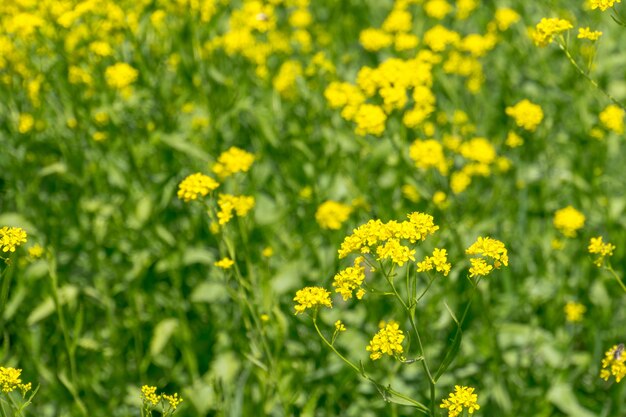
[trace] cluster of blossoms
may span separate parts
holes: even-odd
[[[415,212],[408,215],[408,220],[402,222],[392,221],[384,223],[380,220],[371,220],[355,229],[352,234],[347,236],[342,243],[338,253],[341,260],[351,253],[370,254],[374,248],[379,260],[388,259],[400,266],[414,258],[415,250],[401,244],[402,239],[413,243],[424,240],[440,228],[434,224],[434,218],[426,213]]]
[[[336,230],[340,229],[341,225],[348,219],[353,210],[351,206],[330,200],[321,204],[318,208],[315,214],[315,218],[318,223],[323,229]]]
[[[475,93],[479,91],[484,81],[484,74],[480,59],[495,47],[498,41],[499,31],[505,31],[520,18],[512,9],[501,8],[496,11],[494,18],[487,26],[487,34],[472,33],[465,36],[437,24],[423,33],[424,48],[416,52],[412,58],[406,59],[391,57],[374,68],[366,66],[361,68],[357,75],[355,84],[344,82],[332,82],[325,91],[325,96],[331,108],[341,109],[342,118],[356,123],[355,132],[363,136],[369,134],[380,136],[385,132],[387,119],[395,112],[402,114],[402,123],[409,128],[422,128],[436,109],[436,99],[433,90],[433,67],[440,65],[445,73],[465,77],[468,90]],[[376,52],[393,45],[396,51],[405,53],[416,50],[420,40],[413,32],[413,15],[408,7],[418,2],[398,0],[380,28],[368,28],[360,33],[360,43],[367,51]],[[437,20],[450,6],[446,1],[430,0],[423,5],[426,14]],[[466,18],[478,3],[473,1],[457,2],[457,18]]]
[[[585,39],[593,41],[597,41],[602,35],[602,31],[593,31],[588,27],[581,27],[577,36],[578,39]]]
[[[505,246],[501,241],[488,237],[480,237],[466,250],[466,254],[478,256],[470,259],[471,266],[469,270],[471,277],[488,275],[494,268],[499,268],[503,265],[508,267],[508,252]],[[488,263],[487,260],[492,260],[493,264]]]
[[[423,261],[417,263],[417,271],[419,272],[430,271],[434,269],[438,272],[440,272],[446,277],[450,271],[452,265],[448,263],[447,254],[447,250],[443,249],[435,248],[433,252],[432,256],[425,257]]]
[[[525,99],[512,106],[510,106],[505,109],[507,115],[513,118],[518,126],[530,132],[534,132],[543,119],[544,115],[541,106],[537,105],[526,99]]]
[[[554,226],[566,237],[575,237],[577,231],[583,227],[585,222],[585,216],[580,212],[570,205],[564,208],[557,210],[555,213],[553,221]]]
[[[248,172],[256,157],[253,154],[233,146],[219,156],[216,163],[211,168],[214,173],[222,180],[239,172]]]
[[[179,188],[177,194],[178,198],[186,202],[195,200],[199,197],[204,197],[214,190],[219,187],[220,184],[211,177],[200,173],[196,173],[188,176],[179,184]]]
[[[108,85],[113,88],[119,90],[126,91],[125,94],[129,95],[127,89],[135,82],[139,75],[138,71],[127,63],[117,63],[106,68],[105,73],[105,78]]]
[[[573,28],[572,23],[568,20],[556,18],[542,18],[535,28],[531,35],[536,46],[544,47],[553,42],[554,36]]]
[[[204,44],[203,53],[212,54],[219,50],[224,51],[229,57],[241,56],[256,67],[255,74],[262,79],[269,79],[271,71],[270,64],[272,56],[293,57],[295,59],[284,59],[272,81],[273,88],[285,99],[296,98],[296,80],[304,75],[313,75],[319,73],[334,74],[335,68],[323,52],[316,52],[310,59],[306,68],[295,57],[302,55],[308,56],[316,49],[315,42],[323,46],[332,40],[320,25],[314,25],[314,19],[309,9],[310,0],[275,0],[268,2],[257,0],[244,0],[239,8],[234,9],[228,18],[228,29],[223,35],[212,38]]]
[[[363,265],[365,258],[360,256],[355,258],[354,265],[343,270],[337,273],[334,277],[332,286],[336,288],[335,291],[342,296],[343,300],[347,300],[353,297],[354,290],[357,290],[356,295],[356,299],[362,299],[366,291],[361,286],[365,278],[365,268]]]
[[[588,250],[590,254],[594,254],[599,256],[594,260],[594,264],[599,267],[604,263],[604,259],[608,256],[612,256],[615,249],[614,245],[608,242],[604,243],[602,235],[600,236],[591,238],[588,246]]]
[[[599,115],[599,119],[602,125],[606,128],[618,134],[624,134],[624,121],[625,111],[620,107],[613,104],[606,107]]]
[[[510,167],[511,163],[506,157],[499,157],[494,146],[487,138],[470,136],[467,140],[458,135],[444,134],[442,140],[433,139],[416,139],[409,148],[409,155],[418,169],[423,170],[434,169],[445,177],[452,171],[449,177],[449,184],[454,195],[464,192],[472,182],[474,177],[488,177],[496,169],[501,172],[506,172]],[[460,132],[471,133],[475,130],[475,126],[468,122],[468,115],[464,112],[457,110],[451,119],[451,128]],[[441,126],[449,120],[445,113],[438,113],[437,118]]]
[[[212,167],[213,172],[223,180],[240,172],[248,172],[255,159],[254,155],[236,147],[232,147],[224,152],[218,157],[217,161]],[[224,194],[218,194],[217,205],[219,210],[217,213],[218,224],[223,225],[229,222],[235,214],[240,217],[244,216],[255,206],[255,200],[252,196]],[[200,197],[204,197],[221,185],[210,176],[200,173],[195,173],[185,178],[179,185],[178,194],[178,198],[186,202],[198,199]]]
[[[470,415],[475,411],[481,409],[477,402],[477,394],[474,393],[474,388],[456,385],[454,393],[450,393],[448,398],[442,400],[440,407],[443,408],[448,409],[448,417],[456,417],[462,413],[464,409],[467,409]]]
[[[586,307],[582,304],[574,301],[570,301],[565,304],[564,309],[565,316],[567,321],[573,323],[582,321],[583,316],[586,311]]]
[[[600,377],[606,381],[608,381],[611,376],[615,377],[616,382],[620,382],[626,375],[626,354],[624,354],[624,344],[615,345],[607,351],[605,352],[605,356],[601,361],[602,368],[600,372]]]
[[[214,262],[214,266],[218,267],[222,269],[229,269],[234,265],[234,261],[231,259],[227,257],[226,257]]]
[[[621,0],[590,0],[589,2],[591,9],[595,9],[599,8],[601,11],[605,11],[610,8],[615,7],[613,6],[617,3],[621,3]]]
[[[162,406],[162,412],[163,416],[171,416],[183,400],[178,393],[170,394],[172,395],[161,393],[157,395],[157,387],[145,385],[141,387],[141,398],[144,408],[147,412],[151,412],[156,407],[160,405]]]
[[[27,242],[27,234],[24,229],[17,227],[11,227],[5,226],[0,229],[0,250],[3,252],[15,252],[16,248]]]
[[[381,322],[379,331],[374,336],[365,350],[371,352],[369,357],[373,360],[378,360],[385,354],[401,359],[401,355],[403,352],[403,348],[402,343],[405,337],[402,330],[399,329],[399,324],[393,321],[387,323]]]
[[[317,308],[318,306],[322,306],[332,308],[332,302],[330,298],[330,292],[321,287],[305,287],[297,292],[293,300],[297,303],[295,307],[296,314],[303,313],[306,309]]]
[[[0,388],[3,393],[8,393],[12,392],[16,390],[20,390],[24,396],[32,387],[32,384],[30,383],[23,384],[21,378],[22,370],[10,367],[0,367]]]

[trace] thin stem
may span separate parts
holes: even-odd
[[[585,78],[598,90],[604,94],[610,100],[621,108],[626,110],[626,107],[609,93],[600,87],[597,82],[588,75],[579,65],[575,60],[567,48],[567,46],[563,40],[557,43],[569,61],[576,70]]]
[[[626,292],[626,286],[619,276],[614,270],[610,264],[604,268],[607,270],[608,270],[617,281],[621,287],[624,292]]]

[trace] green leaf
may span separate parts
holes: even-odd
[[[178,320],[174,318],[169,318],[163,320],[156,325],[152,339],[150,345],[150,352],[152,356],[156,356],[160,354],[171,338],[178,326]]]
[[[447,352],[434,377],[435,382],[440,378],[450,365],[455,358],[460,348],[461,343],[462,339],[462,329],[460,324],[458,320],[445,301],[444,304],[449,313],[456,324],[457,328],[451,344]]]
[[[27,324],[31,326],[46,318],[55,311],[55,306],[54,301],[51,296],[48,297],[33,310],[27,319]],[[73,302],[77,297],[79,290],[78,288],[72,285],[65,285],[58,290],[59,303],[63,305],[69,302]]]
[[[596,415],[580,405],[570,385],[560,382],[559,382],[551,387],[547,395],[547,399],[557,407],[562,412],[571,417],[593,417]]]

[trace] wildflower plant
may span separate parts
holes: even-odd
[[[3,416],[8,415],[5,409],[5,405],[11,410],[13,416],[25,416],[24,411],[31,403],[39,388],[32,389],[32,382],[24,383],[21,378],[22,369],[0,366],[0,411]]]
[[[418,250],[422,252],[424,243],[440,229],[430,214],[414,212],[407,215],[407,220],[383,222],[379,220],[371,220],[354,229],[343,241],[338,251],[339,260],[357,254],[352,265],[337,273],[333,280],[334,291],[345,301],[355,299],[360,303],[373,299],[390,297],[401,309],[403,314],[388,321],[381,321],[378,330],[365,348],[371,360],[377,361],[387,357],[407,366],[419,361],[430,389],[425,401],[418,401],[378,381],[366,370],[369,366],[355,363],[339,350],[335,342],[344,328],[342,322],[337,322],[331,338],[327,338],[320,326],[320,306],[332,308],[330,292],[321,287],[307,287],[298,291],[294,299],[296,315],[312,308],[311,318],[316,331],[326,346],[358,374],[375,385],[385,399],[411,405],[422,413],[434,417],[436,413],[436,384],[458,353],[461,337],[461,328],[469,308],[468,304],[460,320],[451,314],[457,326],[453,340],[437,367],[426,351],[418,324],[418,307],[431,287],[449,275],[452,268],[446,248],[437,248],[420,258],[416,258]],[[508,252],[503,243],[490,237],[480,237],[465,252],[472,257],[468,278],[475,291],[482,278],[495,270],[509,265]],[[442,407],[448,408],[451,416],[457,416],[464,406],[472,413],[479,408],[473,389],[464,388],[443,402]],[[427,276],[427,284],[419,284],[421,275]],[[416,342],[414,349],[407,341],[409,337]]]
[[[183,400],[178,393],[171,394],[171,395],[163,393],[157,393],[157,387],[145,385],[141,387],[141,398],[142,404],[141,413],[141,417],[150,417],[154,415],[152,412],[156,410],[159,416],[167,417],[171,416],[176,412],[178,407]]]

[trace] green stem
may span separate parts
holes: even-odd
[[[615,104],[621,108],[626,110],[626,107],[609,93],[600,87],[597,82],[588,75],[588,73],[583,70],[575,60],[567,48],[567,46],[562,38],[561,41],[557,43],[569,61],[576,70],[581,75],[588,80],[590,84],[603,94],[610,100]]]
[[[623,291],[626,292],[626,286],[619,276],[614,270],[610,264],[607,264],[609,265],[604,268],[609,271],[619,284]]]

